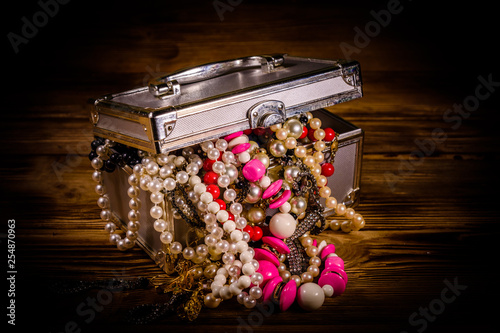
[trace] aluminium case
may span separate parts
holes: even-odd
[[[250,57],[203,65],[178,72],[160,79],[149,86],[115,94],[107,95],[94,101],[91,113],[91,120],[94,125],[94,135],[106,138],[152,153],[163,153],[215,138],[241,130],[258,127],[268,127],[276,123],[280,123],[292,116],[330,106],[342,102],[362,97],[360,69],[357,61],[323,60],[281,55]],[[165,93],[161,90],[167,86],[171,89]]]

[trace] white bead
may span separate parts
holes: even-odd
[[[186,159],[182,156],[179,156],[175,157],[174,161],[174,165],[179,168],[181,168],[184,164],[186,161]]]
[[[230,236],[232,241],[234,242],[238,242],[238,241],[242,240],[243,236],[242,231],[236,229],[232,231]]]
[[[201,178],[198,176],[194,175],[190,177],[189,181],[189,185],[193,187],[197,184],[200,183],[201,183]]]
[[[227,175],[220,175],[222,176],[218,177],[217,182],[218,186],[222,187],[220,188],[225,188],[230,185],[231,181],[230,177]]]
[[[173,241],[173,237],[172,233],[168,232],[169,231],[165,231],[160,234],[160,241],[164,244],[169,244]]]
[[[180,184],[184,184],[188,182],[189,178],[189,174],[188,173],[184,171],[181,171],[176,174],[176,179]]]
[[[157,163],[153,161],[150,161],[150,162],[146,164],[146,172],[151,175],[156,175],[159,171],[160,168],[159,167]]]
[[[153,218],[158,219],[162,217],[163,215],[163,209],[160,207],[156,205],[150,209],[150,214]]]
[[[217,282],[221,284],[222,285],[224,285],[225,284],[227,279],[225,278],[227,277],[221,274],[217,274],[214,278],[214,282]]]
[[[244,264],[251,262],[252,258],[253,260],[253,255],[252,253],[248,251],[245,251],[241,253],[239,259],[240,257],[240,261]]]
[[[224,163],[220,161],[217,161],[212,164],[212,171],[213,171],[218,174],[225,172],[225,165]]]
[[[224,195],[223,196],[225,200],[230,202],[234,200],[235,199],[237,195],[235,190],[233,189],[228,189],[224,191]]]
[[[200,195],[206,192],[206,185],[200,182],[200,183],[195,184],[193,190],[194,190],[196,194]]]
[[[167,225],[166,221],[162,219],[159,219],[154,222],[154,227],[155,231],[159,232],[163,232],[167,227]]]
[[[242,273],[246,275],[251,275],[255,273],[255,268],[252,263],[248,262],[249,263],[245,263],[242,268]]]
[[[278,238],[284,239],[290,237],[294,232],[296,228],[296,222],[294,218],[290,214],[284,213],[276,213],[271,219],[269,223],[269,228],[272,234]]]
[[[209,192],[205,192],[200,195],[200,201],[206,204],[208,204],[213,201],[213,197],[211,193]]]
[[[244,135],[239,136],[231,140],[228,144],[228,149],[231,150],[236,146],[243,143],[248,143],[249,141],[248,136]]]
[[[232,203],[230,207],[230,212],[235,215],[239,215],[241,214],[243,210],[243,206],[239,203],[235,202],[236,203]]]
[[[240,253],[241,253],[248,250],[249,247],[247,242],[246,242],[242,240],[236,243],[236,251]]]
[[[163,201],[164,197],[163,193],[159,192],[153,192],[152,194],[151,192],[150,198],[151,202],[153,202],[155,204],[159,204]]]
[[[176,186],[176,182],[173,178],[169,177],[163,181],[163,185],[166,190],[169,191],[174,190]]]
[[[225,151],[226,150],[228,146],[228,142],[226,140],[222,139],[218,139],[215,144],[215,147],[221,151]]]
[[[237,286],[242,289],[244,289],[248,288],[251,284],[251,280],[249,276],[243,275],[245,276],[240,276],[239,280],[238,278]]]
[[[251,156],[250,155],[246,150],[245,152],[243,152],[239,154],[238,153],[238,158],[239,162],[244,163],[248,163],[246,162],[250,161]]]
[[[225,232],[231,233],[236,227],[235,222],[231,220],[228,220],[224,223],[223,228]]]
[[[228,222],[229,215],[227,211],[225,210],[219,210],[216,215],[217,220],[222,223],[226,223],[227,220]],[[231,222],[234,224],[234,223],[232,220]]]
[[[259,185],[264,189],[267,189],[271,183],[271,179],[267,176],[263,176],[259,181]]]
[[[215,214],[220,210],[220,206],[217,202],[213,201],[208,204],[208,208],[207,209],[210,213]]]
[[[240,288],[238,288],[237,283],[232,283],[229,288],[232,294],[236,296],[237,295],[239,295],[242,291],[242,289]]]
[[[263,293],[261,288],[257,286],[253,286],[255,287],[250,288],[249,295],[256,299],[260,299],[261,298]]]
[[[219,292],[222,299],[225,300],[229,300],[233,295],[231,291],[229,286],[228,285],[224,285],[220,290]],[[243,289],[242,287],[241,289]]]
[[[258,272],[257,272],[252,275],[251,276],[251,281],[254,285],[258,285],[264,281],[264,279],[262,274]]]
[[[291,206],[289,202],[288,201],[286,202],[279,208],[280,212],[285,213],[289,213],[291,209]]]
[[[157,179],[153,179],[155,180],[150,181],[148,185],[148,190],[153,193],[161,191],[163,188],[163,184]]]
[[[301,308],[307,311],[313,311],[318,309],[324,304],[325,294],[322,288],[316,283],[309,282],[301,285],[298,290],[297,295],[297,301]]]
[[[332,286],[330,285],[325,284],[322,288],[324,293],[326,297],[332,297],[334,293],[334,290]]]

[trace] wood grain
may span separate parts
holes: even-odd
[[[50,287],[62,281],[152,277],[162,273],[139,247],[123,254],[108,244],[98,212],[87,154],[92,136],[87,99],[140,86],[153,76],[195,64],[253,54],[283,51],[293,55],[324,58],[342,58],[341,42],[354,44],[355,27],[362,28],[373,19],[371,12],[387,8],[387,1],[346,4],[324,3],[317,1],[242,1],[220,21],[211,1],[164,2],[157,1],[125,2],[111,1],[104,3],[76,2],[60,7],[58,14],[15,54],[10,50],[5,66],[11,81],[1,107],[0,140],[3,158],[0,165],[2,219],[16,219],[17,297],[17,328],[35,323],[42,332],[61,332],[74,321],[76,331],[118,331],[291,332],[317,330],[344,332],[443,332],[496,331],[495,307],[488,304],[498,299],[495,244],[499,236],[498,215],[499,107],[497,90],[455,129],[442,118],[446,111],[475,93],[479,76],[500,80],[500,75],[493,63],[495,52],[490,41],[493,22],[488,5],[439,7],[421,1],[401,3],[405,9],[352,57],[361,62],[365,97],[328,109],[363,128],[365,138],[360,211],[367,221],[366,229],[348,234],[327,231],[318,238],[335,242],[350,279],[344,296],[326,301],[322,309],[309,315],[295,306],[287,312],[266,317],[226,301],[218,310],[205,310],[194,324],[170,317],[153,324],[138,327],[124,323],[129,309],[140,304],[166,301],[152,289],[114,292],[109,302],[101,310],[80,315],[89,299],[101,296],[99,288],[73,295],[60,295]],[[424,307],[437,306],[447,280],[468,287],[430,319],[412,324],[410,317]],[[440,127],[448,137],[420,160],[415,159],[421,141],[432,139],[432,130]],[[13,8],[8,23],[13,32],[21,30],[21,17],[39,10],[35,2],[30,6]],[[481,25],[470,18],[481,15]],[[36,83],[27,86],[28,78],[36,78]]]

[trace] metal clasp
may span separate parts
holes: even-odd
[[[280,101],[274,100],[270,100],[259,103],[255,105],[250,108],[247,114],[250,124],[250,128],[257,128],[259,127],[266,128],[276,124],[284,122],[286,119],[286,112],[284,103]]]

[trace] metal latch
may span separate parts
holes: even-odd
[[[259,127],[266,128],[279,123],[283,123],[286,119],[286,112],[285,107],[283,102],[275,100],[269,100],[257,104],[251,107],[248,112],[247,116],[249,120],[251,128],[257,128]]]

